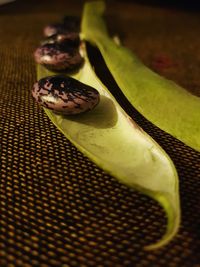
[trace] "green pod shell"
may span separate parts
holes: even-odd
[[[100,103],[92,111],[74,116],[59,115],[50,110],[44,109],[50,119],[65,136],[82,152],[104,170],[126,185],[136,189],[148,195],[160,203],[165,210],[167,214],[168,221],[166,234],[155,244],[147,246],[147,249],[153,249],[158,248],[168,243],[178,231],[180,220],[179,190],[177,173],[173,163],[168,156],[156,142],[149,136],[127,115],[107,89],[96,76],[89,62],[84,45],[82,46],[85,61],[84,64],[77,74],[71,76],[82,82],[97,89],[100,94]],[[42,66],[38,65],[38,79],[55,74],[49,71]]]
[[[96,45],[100,51],[105,61],[107,66],[114,78],[120,88],[131,104],[146,118],[161,129],[165,131],[194,149],[200,152],[200,98],[190,93],[186,90],[175,83],[160,76],[145,66],[131,51],[115,42],[109,36],[103,17],[105,9],[105,3],[102,1],[98,1],[94,2],[89,2],[85,4],[82,22],[82,38]]]

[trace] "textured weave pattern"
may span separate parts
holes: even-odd
[[[182,223],[179,233],[170,244],[159,250],[152,252],[143,251],[143,246],[154,242],[161,237],[165,230],[166,219],[163,210],[151,199],[118,183],[115,179],[105,173],[75,148],[52,124],[42,110],[34,102],[31,96],[30,91],[36,78],[35,67],[32,56],[33,51],[41,36],[42,27],[49,21],[53,21],[62,16],[64,9],[75,14],[80,14],[81,8],[77,3],[71,4],[58,1],[54,11],[53,3],[46,10],[44,5],[23,4],[17,3],[0,9],[0,119],[0,154],[1,158],[0,175],[0,267],[27,266],[40,266],[44,267],[55,266],[73,266],[77,267],[98,266],[130,266],[143,267],[147,266],[194,267],[200,267],[200,154],[189,148],[157,128],[147,121],[139,114],[123,99],[121,103],[143,129],[151,135],[166,151],[175,163],[179,174],[182,211]],[[184,34],[188,34],[189,38],[193,40],[199,25],[198,16],[176,12],[176,19],[172,12],[175,25],[170,37],[173,41],[179,36],[176,43],[171,44],[167,38],[166,43],[161,29],[169,30],[171,14],[168,10],[161,10],[135,6],[131,4],[117,4],[112,14],[116,15],[119,9],[126,19],[121,25],[121,32],[124,32],[126,45],[135,49],[147,64],[151,65],[151,56],[155,51],[159,51],[165,42],[165,50],[176,58],[181,58],[183,65],[162,70],[163,74],[185,85],[189,83],[188,88],[198,95],[200,83],[197,77],[199,58],[191,53],[192,48],[187,51],[188,41],[177,49],[180,38],[184,39]],[[184,31],[181,27],[179,21],[187,18],[190,22],[194,32]],[[160,22],[159,26],[152,21],[152,35],[146,33],[150,17]],[[126,32],[131,20],[135,34],[134,38]],[[189,74],[184,70],[191,64],[193,72]],[[195,49],[200,43],[200,39],[196,39],[196,44],[191,44]],[[131,17],[133,12],[137,14],[135,20]],[[141,45],[142,31],[145,36]],[[157,29],[157,36],[153,31]]]

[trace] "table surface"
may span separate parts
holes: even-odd
[[[36,80],[36,73],[33,52],[42,38],[42,29],[48,23],[60,20],[64,14],[81,15],[83,2],[79,1],[19,1],[0,7],[0,149],[1,153],[0,184],[0,266],[104,266],[163,266],[200,267],[200,154],[154,126],[131,107],[124,105],[126,110],[143,129],[157,141],[170,156],[176,165],[180,181],[180,192],[182,211],[182,220],[180,231],[170,244],[158,250],[151,252],[144,251],[143,246],[159,239],[165,231],[166,221],[165,214],[158,204],[148,197],[121,184],[104,172],[81,153],[61,134],[49,120],[42,110],[33,100],[30,93],[33,84]],[[198,12],[168,7],[142,5],[127,1],[108,1],[107,21],[111,32],[119,35],[125,45],[137,54],[147,66],[164,76],[175,81],[200,97],[200,37],[199,33],[200,17]]]

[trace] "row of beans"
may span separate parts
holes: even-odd
[[[62,113],[67,115],[83,113],[92,109],[99,103],[100,96],[97,90],[70,77],[64,74],[65,73],[69,74],[73,72],[78,71],[84,66],[84,59],[81,54],[80,27],[80,23],[79,19],[75,17],[67,16],[59,23],[48,25],[44,28],[44,34],[45,38],[41,43],[39,47],[35,50],[34,55],[35,61],[39,64],[51,71],[59,73],[56,75],[45,77],[35,83],[32,90],[32,95],[39,104],[45,107],[53,110],[58,113]]]

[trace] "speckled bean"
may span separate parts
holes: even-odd
[[[51,76],[43,78],[36,82],[33,87],[32,94],[36,101],[41,105],[47,108],[63,114],[70,115],[82,113],[91,110],[99,103],[100,97],[99,92],[95,89],[70,77],[62,75],[57,75],[55,76]]]

